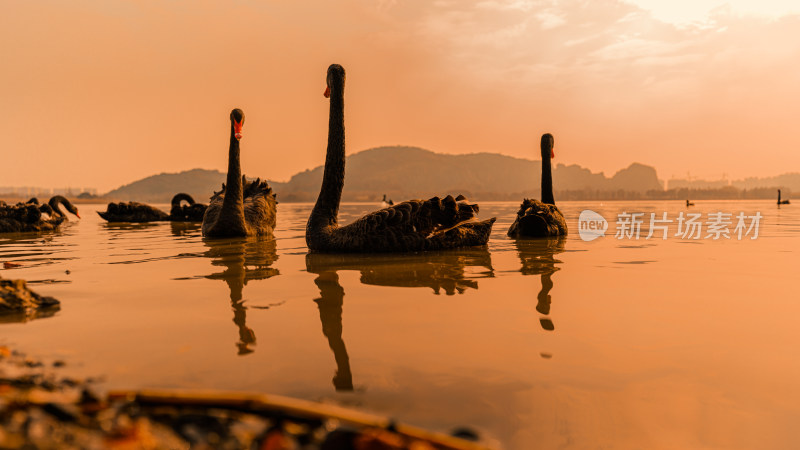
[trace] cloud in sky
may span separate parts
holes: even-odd
[[[673,0],[668,2],[656,0],[627,0],[628,3],[638,6],[652,14],[654,18],[669,23],[680,25],[699,25],[713,20],[714,15],[721,13],[744,16],[751,16],[761,18],[778,18],[788,15],[800,13],[800,4],[790,0],[683,0]]]
[[[6,165],[15,167],[3,185],[96,186],[104,190],[149,174],[200,167],[225,169],[226,119],[231,107],[243,107],[248,117],[243,145],[243,163],[247,174],[280,179],[324,161],[327,103],[322,97],[325,69],[330,62],[340,62],[348,69],[347,111],[349,152],[379,145],[410,144],[450,153],[493,151],[535,159],[538,134],[554,132],[560,161],[612,172],[634,161],[656,165],[661,175],[767,175],[800,169],[799,138],[793,131],[800,103],[796,62],[800,49],[795,33],[800,21],[791,5],[774,2],[718,4],[714,2],[680,3],[668,11],[654,1],[436,0],[267,2],[173,1],[165,3],[83,0],[69,2],[45,1],[0,3],[0,16],[15,18],[0,29],[0,52],[7,64],[0,74],[0,146],[8,155]]]

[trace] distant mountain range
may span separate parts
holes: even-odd
[[[384,194],[395,200],[462,194],[474,200],[518,200],[524,197],[539,197],[541,162],[490,153],[457,155],[439,154],[420,148],[395,146],[374,148],[350,155],[346,161],[346,180],[342,201],[379,201]],[[635,198],[662,198],[668,193],[653,167],[634,163],[609,177],[577,165],[555,164],[553,174],[556,199]],[[154,175],[114,189],[102,197],[113,200],[131,200],[147,202],[168,202],[176,192],[187,192],[199,201],[207,201],[213,191],[219,190],[227,175],[215,170],[194,169],[185,172]],[[319,193],[322,178],[323,166],[297,173],[287,182],[269,182],[278,194],[279,201],[294,202],[314,201]],[[788,174],[774,179],[782,183],[770,185],[800,190],[800,174]],[[743,181],[755,186],[759,181],[748,179]],[[269,175],[244,172],[250,176]]]
[[[178,173],[163,173],[145,178],[122,186],[107,193],[103,197],[113,200],[124,201],[133,201],[163,203],[169,202],[176,193],[183,192],[190,194],[198,202],[206,203],[214,190],[219,190],[226,178],[225,174],[215,170],[193,169]]]

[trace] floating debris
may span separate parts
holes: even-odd
[[[21,279],[13,280],[4,279],[0,278],[0,322],[24,322],[38,318],[51,316],[60,309],[60,302],[53,297],[41,296],[28,288],[26,281]]]
[[[93,380],[79,380],[55,375],[65,363],[59,360],[46,364],[0,346],[0,448],[45,448],[49,449],[110,448],[160,449],[219,448],[226,449],[255,448],[269,450],[298,449],[370,449],[374,450],[405,449],[483,449],[487,447],[476,442],[478,435],[469,429],[460,428],[451,436],[397,423],[385,417],[354,411],[337,406],[271,395],[224,392],[170,391],[127,391],[111,392],[105,398],[92,391]]]

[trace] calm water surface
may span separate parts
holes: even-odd
[[[488,248],[394,256],[308,255],[303,230],[311,204],[280,204],[276,239],[203,240],[196,224],[107,225],[93,211],[101,205],[81,205],[83,220],[71,222],[58,233],[39,235],[0,235],[0,261],[21,264],[0,273],[5,278],[24,278],[40,293],[61,299],[63,307],[54,316],[23,323],[0,323],[0,342],[39,357],[67,360],[67,373],[106,377],[102,388],[212,388],[272,393],[353,406],[440,431],[469,424],[507,448],[793,448],[800,439],[800,386],[798,272],[800,249],[800,204],[779,208],[770,201],[700,202],[690,211],[704,213],[762,213],[758,240],[646,239],[650,211],[674,219],[687,208],[680,202],[562,202],[571,232],[566,239],[517,242],[504,236],[518,203],[483,203],[481,217],[498,216]],[[578,237],[578,214],[589,207],[610,221],[608,236],[586,243]],[[614,239],[616,216],[622,211],[647,213],[640,240]],[[345,204],[340,216],[344,224],[378,205]]]

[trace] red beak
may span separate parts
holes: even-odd
[[[76,217],[80,219],[81,218],[78,212],[75,213]]]
[[[554,150],[552,148],[551,150],[551,158],[552,160],[555,156]]]
[[[330,96],[330,88],[328,85],[325,90],[323,95],[327,98],[331,97]]]
[[[243,123],[234,119],[234,135],[237,140],[240,140],[242,137],[242,129]]]

